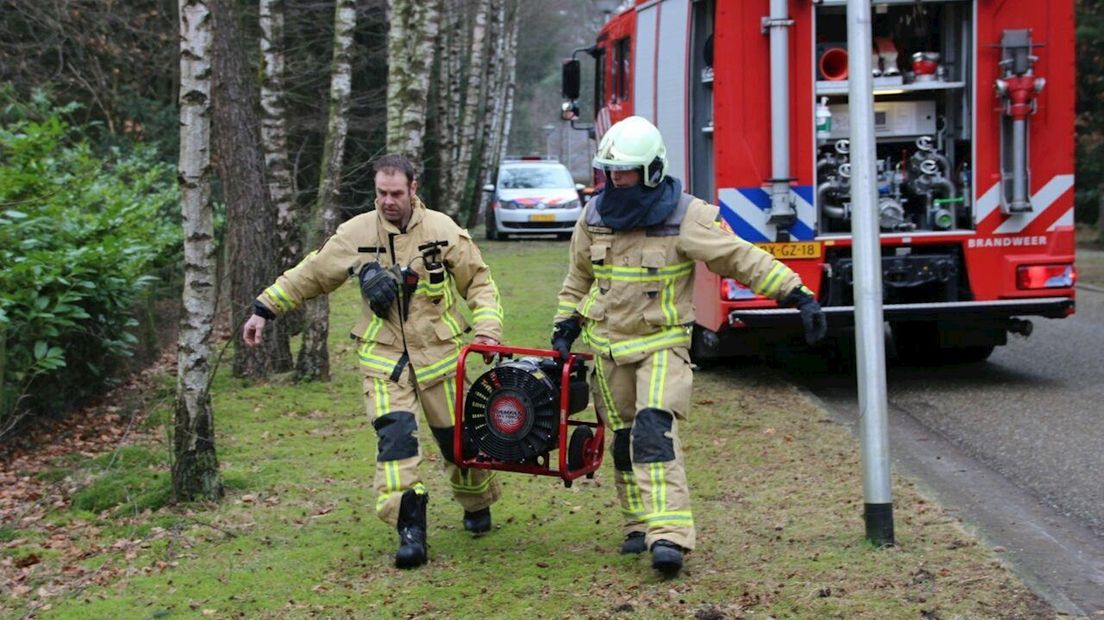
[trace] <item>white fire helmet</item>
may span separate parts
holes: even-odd
[[[638,116],[631,116],[614,124],[603,136],[593,159],[593,166],[608,171],[637,169],[641,171],[645,186],[651,188],[655,187],[663,180],[667,169],[666,148],[659,130],[645,118]]]

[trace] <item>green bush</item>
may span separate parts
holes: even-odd
[[[181,241],[174,167],[155,161],[152,149],[139,146],[125,154],[115,149],[103,155],[93,151],[83,132],[62,120],[69,109],[52,107],[42,96],[29,103],[12,104],[0,111],[0,433],[22,412],[54,411],[101,391],[119,360],[127,355],[136,338],[128,330],[135,324],[130,312],[158,269],[179,263]]]

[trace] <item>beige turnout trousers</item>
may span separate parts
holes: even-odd
[[[426,387],[419,387],[408,364],[403,370],[397,382],[368,375],[364,380],[365,403],[368,414],[375,424],[384,416],[393,416],[398,412],[409,412],[412,416],[403,416],[402,420],[417,419],[416,410],[420,403],[425,420],[444,457],[442,461],[444,473],[450,484],[454,498],[466,511],[472,512],[488,507],[499,499],[501,492],[495,471],[479,469],[461,469],[452,463],[452,443],[456,396],[455,376],[451,375]],[[404,435],[408,429],[413,435],[409,450],[397,450],[401,458],[388,458],[397,452],[382,445],[382,433],[380,452],[375,468],[374,487],[377,494],[376,512],[380,519],[393,526],[396,524],[402,493],[409,489],[425,492],[418,468],[423,456],[419,444],[416,450],[418,427],[403,428]]]
[[[664,539],[691,550],[695,544],[695,531],[678,430],[679,420],[685,420],[688,413],[693,379],[687,348],[677,347],[655,351],[640,361],[619,364],[599,353],[595,356],[590,381],[596,409],[604,422],[614,433],[612,448],[616,478],[616,487],[624,518],[624,533],[644,532],[648,548],[657,540]]]

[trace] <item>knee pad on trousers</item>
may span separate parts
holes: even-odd
[[[455,428],[453,425],[448,427],[431,427],[432,433],[445,460],[451,463],[455,464],[453,443]]]
[[[666,411],[650,408],[646,408],[638,412],[633,423],[632,432],[632,463],[657,463],[675,460],[674,441],[670,434],[673,427],[673,415]]]
[[[413,413],[404,411],[396,411],[378,417],[372,422],[378,436],[378,452],[377,461],[392,461],[415,457],[418,453],[417,425]]]
[[[630,453],[630,436],[631,428],[626,428],[614,431],[613,452],[614,466],[616,470],[624,472],[632,472],[632,459]]]

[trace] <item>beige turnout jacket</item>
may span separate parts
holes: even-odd
[[[677,208],[663,224],[650,228],[616,232],[603,224],[594,203],[589,204],[575,226],[570,249],[570,266],[558,298],[556,323],[575,315],[583,317],[582,339],[595,351],[620,363],[637,362],[656,350],[689,346],[694,313],[692,301],[695,261],[701,261],[712,272],[735,279],[751,287],[754,292],[778,300],[802,285],[799,276],[765,251],[735,235],[721,219],[718,207],[683,193]]]
[[[279,316],[311,298],[331,292],[352,277],[354,282],[362,264],[376,260],[385,268],[395,264],[413,269],[419,277],[404,321],[398,300],[392,304],[387,316],[376,316],[364,302],[363,315],[351,335],[362,343],[357,354],[368,375],[396,380],[409,363],[420,386],[426,387],[454,375],[463,334],[472,330],[461,305],[468,305],[475,334],[501,341],[503,316],[497,288],[471,236],[444,214],[427,209],[415,196],[412,216],[404,232],[383,218],[377,210],[357,216],[345,222],[323,246],[281,276],[258,297],[258,301]]]

